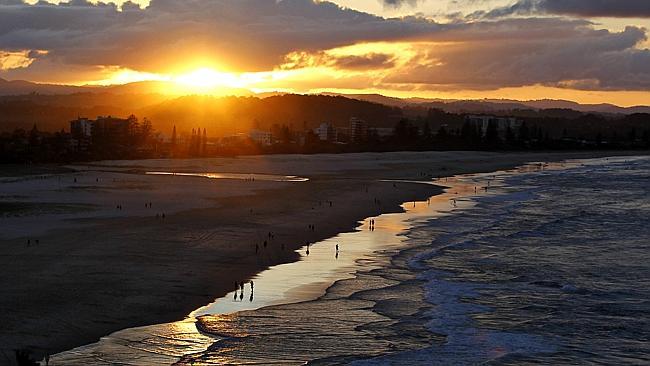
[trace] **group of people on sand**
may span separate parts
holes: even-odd
[[[235,281],[235,289],[233,299],[235,301],[243,301],[244,295],[244,290],[245,282],[239,282]],[[254,299],[254,283],[252,280],[249,282],[250,286],[250,293],[249,300],[251,303]]]
[[[268,246],[270,241],[275,238],[275,234],[272,232],[268,232],[267,239],[262,242],[262,245],[265,250]],[[256,243],[255,246],[255,254],[258,254],[260,249],[260,247],[259,243]],[[281,244],[281,249],[284,250],[284,243]]]

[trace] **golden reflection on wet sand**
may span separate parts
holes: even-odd
[[[339,313],[336,308],[318,309],[323,304],[311,303],[313,314],[326,312],[326,317],[305,318],[297,312],[294,318],[286,319],[286,310],[293,305],[283,305],[282,314],[269,319],[258,319],[248,311],[280,304],[288,304],[315,299],[326,294],[326,290],[335,281],[352,278],[359,270],[368,271],[381,268],[390,260],[390,253],[396,253],[403,248],[405,239],[404,232],[418,222],[448,214],[457,209],[465,209],[475,205],[472,196],[490,194],[489,187],[498,187],[501,183],[499,176],[506,172],[498,173],[467,175],[422,182],[394,182],[396,189],[402,184],[436,184],[447,188],[444,193],[421,202],[407,202],[403,204],[404,213],[388,214],[368,218],[359,224],[356,231],[342,234],[301,248],[301,261],[272,267],[253,278],[254,289],[246,282],[243,296],[236,296],[234,291],[193,312],[184,321],[129,329],[114,333],[93,344],[77,348],[54,356],[51,361],[61,364],[107,365],[116,363],[134,365],[158,365],[175,363],[183,356],[199,354],[219,343],[221,357],[212,353],[207,364],[240,363],[243,353],[224,343],[223,338],[239,339],[248,335],[247,329],[261,330],[257,327],[267,321],[298,321],[290,326],[289,333],[326,325],[330,322],[338,323],[337,332],[354,332],[356,326],[387,320],[371,311],[353,310],[354,306],[369,305],[366,301],[331,303],[326,306],[342,306]],[[290,344],[297,349],[308,346],[304,351],[313,356],[318,354],[318,344],[307,343],[303,344]],[[400,343],[396,340],[390,344],[382,341],[375,345],[379,353]],[[385,286],[386,282],[375,284],[371,281],[366,284],[369,288]],[[531,165],[521,169],[545,169],[545,165]],[[212,335],[197,331],[197,318],[200,329],[209,331]],[[374,230],[370,230],[370,220],[375,220]],[[322,356],[327,356],[329,351],[323,349]],[[266,313],[281,310],[267,309]],[[337,344],[337,339],[331,339],[332,344]],[[413,287],[407,291],[419,291]],[[293,361],[303,363],[302,358]]]

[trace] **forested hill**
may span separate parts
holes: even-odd
[[[207,128],[214,135],[247,132],[252,128],[269,129],[273,124],[286,125],[298,130],[315,127],[324,122],[329,122],[339,127],[348,126],[350,117],[357,117],[371,122],[373,126],[392,127],[402,116],[401,109],[370,102],[335,96],[309,95],[279,95],[262,99],[255,97],[226,97],[188,96],[162,101],[162,96],[150,95],[73,94],[54,96],[31,95],[19,97],[0,97],[0,130],[6,131],[18,128],[31,128],[35,123],[40,130],[52,131],[69,128],[69,121],[80,116],[94,118],[99,115],[109,115],[123,117],[134,114],[140,118],[149,118],[153,123],[155,128],[163,132],[169,132],[174,125],[181,130],[196,127]]]

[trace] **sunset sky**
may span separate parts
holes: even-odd
[[[330,2],[305,0],[142,0],[134,2],[94,3],[78,0],[57,3],[13,0],[0,0],[0,78],[64,84],[117,84],[147,80],[170,81],[181,90],[194,93],[228,92],[231,88],[256,91],[376,93],[404,97],[543,99],[566,99],[589,103],[609,102],[625,106],[650,103],[650,42],[647,37],[650,26],[650,0],[334,0]]]

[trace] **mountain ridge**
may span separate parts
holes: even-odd
[[[435,108],[454,113],[487,113],[500,111],[534,109],[534,110],[557,109],[568,109],[584,113],[619,114],[650,113],[650,105],[644,105],[624,107],[609,103],[589,104],[583,104],[572,101],[559,99],[519,100],[509,99],[448,99],[415,97],[405,98],[392,97],[379,94],[350,94],[327,92],[318,94],[332,96],[340,96],[348,98],[402,108]],[[145,81],[123,84],[105,85],[86,85],[82,86],[38,83],[22,80],[8,80],[0,78],[0,96],[16,96],[32,94],[53,95],[64,95],[80,93],[91,93],[96,94],[107,93],[121,95],[129,94],[138,95],[157,94],[172,99],[197,93],[168,92],[165,90],[172,90],[171,82],[163,81]],[[256,94],[249,90],[233,88],[227,89],[218,96],[251,96],[263,99],[272,96],[294,93],[273,92]]]

